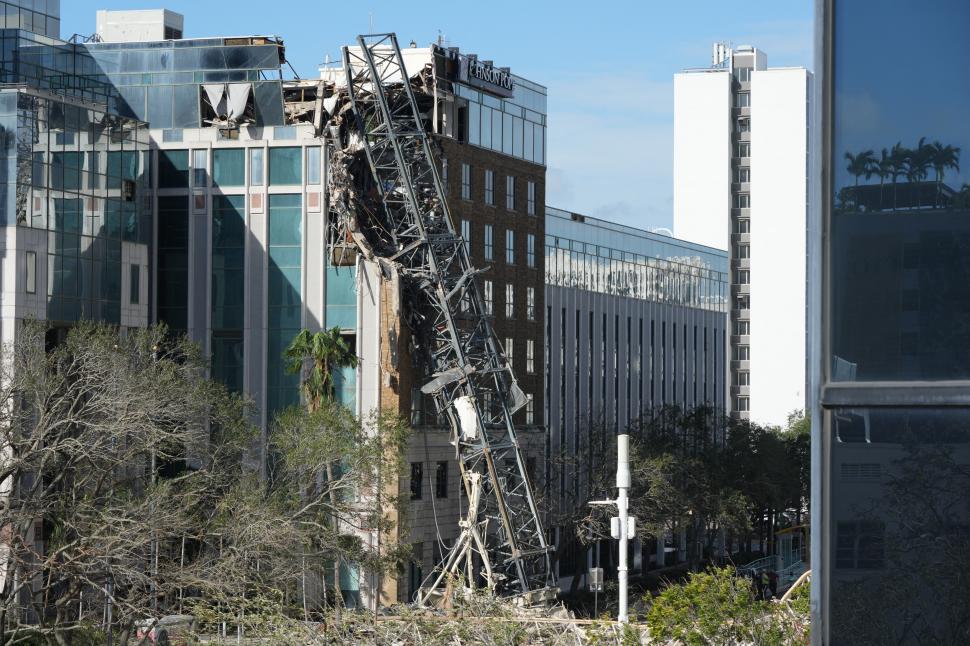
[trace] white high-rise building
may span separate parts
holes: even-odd
[[[808,151],[811,73],[803,68],[768,68],[766,53],[749,46],[733,48],[715,43],[711,68],[686,70],[674,76],[674,235],[679,238],[728,251],[730,264],[731,304],[728,331],[731,352],[727,378],[730,412],[759,423],[784,425],[790,412],[805,408],[806,382],[806,236]]]

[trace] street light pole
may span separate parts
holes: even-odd
[[[611,518],[611,537],[619,540],[619,557],[617,571],[618,575],[619,601],[618,621],[622,623],[628,623],[628,542],[635,534],[635,518],[629,516],[628,509],[629,500],[628,496],[631,480],[629,461],[629,436],[626,432],[617,436],[617,462],[616,483],[618,491],[617,498],[613,500],[590,501],[588,505],[595,506],[615,505],[619,516]]]
[[[618,568],[619,606],[618,621],[622,623],[628,623],[628,519],[628,492],[631,480],[629,465],[629,434],[622,434],[617,436],[617,467],[616,482],[618,493],[616,502],[618,510],[619,522],[619,553]]]

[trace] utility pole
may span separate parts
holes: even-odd
[[[619,550],[618,571],[619,605],[618,621],[622,623],[628,623],[628,544],[629,536],[628,527],[632,529],[628,512],[628,494],[631,479],[629,465],[629,434],[622,434],[617,436],[617,467],[616,482],[618,493],[616,502],[618,511],[618,528]]]
[[[611,536],[619,541],[619,557],[617,570],[619,594],[619,604],[618,621],[622,623],[628,623],[629,619],[628,610],[628,542],[635,534],[635,518],[628,516],[628,495],[631,482],[629,463],[629,436],[626,432],[617,436],[617,461],[616,484],[618,492],[616,500],[590,501],[590,506],[603,505],[615,505],[619,515],[611,518]]]

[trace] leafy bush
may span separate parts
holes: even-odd
[[[683,644],[688,646],[744,644],[754,646],[779,646],[807,643],[807,603],[804,610],[797,604],[781,604],[756,600],[747,579],[739,577],[732,568],[713,568],[706,572],[692,574],[687,582],[681,585],[669,585],[652,603],[647,620],[652,638],[663,643]]]

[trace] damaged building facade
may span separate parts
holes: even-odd
[[[415,562],[400,580],[370,581],[348,567],[342,585],[347,603],[410,600],[456,538],[463,500],[460,471],[445,423],[420,389],[426,380],[410,362],[413,349],[403,317],[401,285],[382,274],[379,264],[349,247],[328,254],[328,240],[337,233],[328,229],[329,130],[347,109],[342,68],[325,66],[317,79],[283,80],[285,53],[281,39],[270,37],[218,38],[131,42],[118,29],[85,47],[118,92],[120,113],[150,123],[152,166],[148,198],[157,224],[151,273],[152,317],[190,335],[212,358],[212,376],[254,399],[263,429],[268,429],[276,412],[299,401],[298,376],[285,373],[282,352],[298,331],[339,327],[361,360],[357,369],[343,369],[337,379],[338,398],[364,416],[377,409],[392,409],[410,419],[414,429],[402,491],[409,497],[408,518],[398,519],[401,534],[411,543]],[[541,353],[543,329],[543,205],[545,185],[545,88],[457,51],[436,46],[403,50],[408,75],[421,80],[415,96],[432,141],[453,220],[465,241],[472,265],[489,269],[478,277],[483,300],[527,402],[513,417],[530,472],[537,473],[543,461]],[[112,21],[109,11],[98,20]]]
[[[546,206],[545,222],[545,380],[547,440],[547,466],[543,487],[550,502],[550,517],[568,520],[586,508],[594,469],[614,469],[613,464],[599,464],[606,446],[616,433],[630,428],[643,415],[663,406],[726,408],[725,370],[727,357],[728,261],[725,251]],[[576,535],[575,523],[551,523],[558,552],[558,578],[563,591],[580,589],[589,567],[607,566],[609,546],[584,548]],[[681,562],[686,558],[686,532],[632,542],[630,566],[633,575]]]
[[[137,31],[111,11],[98,13],[99,24],[113,26],[84,44],[53,40],[47,16],[42,31],[2,30],[0,38],[15,40],[16,60],[4,60],[5,81],[25,86],[0,92],[7,145],[5,213],[9,214],[4,298],[16,291],[17,315],[67,323],[84,316],[135,326],[158,320],[196,341],[211,358],[212,376],[254,400],[264,435],[276,412],[300,401],[298,376],[286,373],[282,352],[299,330],[338,327],[359,356],[359,367],[342,369],[336,377],[337,397],[363,417],[377,409],[392,409],[410,419],[413,430],[401,492],[411,500],[395,531],[412,546],[413,562],[400,578],[374,579],[345,567],[341,587],[346,602],[369,606],[411,599],[461,534],[458,521],[468,507],[454,444],[413,357],[422,340],[412,340],[406,319],[406,289],[381,260],[361,253],[329,217],[346,168],[328,167],[334,152],[329,147],[348,109],[345,69],[326,65],[315,79],[284,79],[285,51],[281,38],[264,36],[181,39],[182,17],[167,11],[141,12]],[[643,410],[662,403],[722,405],[724,254],[694,245],[545,207],[546,88],[458,49],[436,45],[404,48],[402,58],[423,127],[427,132],[452,221],[474,274],[482,306],[522,401],[512,414],[525,473],[543,490],[543,505],[569,505],[566,485],[582,479],[549,470],[553,454],[577,447],[577,420],[590,411],[615,430]],[[542,534],[570,564],[558,572],[568,576],[583,568],[562,527]],[[656,548],[637,546],[641,562],[663,563],[673,538]],[[575,373],[597,379],[573,392],[565,379]],[[70,69],[45,68],[45,64],[74,55]],[[261,469],[266,467],[265,435],[254,454]],[[652,345],[640,341],[640,326],[654,326]]]

